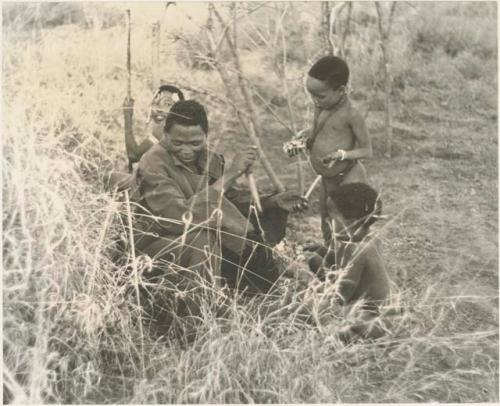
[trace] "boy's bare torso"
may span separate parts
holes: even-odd
[[[316,136],[310,152],[311,163],[316,172],[326,177],[333,177],[344,171],[351,163],[348,161],[338,161],[330,168],[321,161],[327,155],[340,149],[345,150],[352,150],[355,145],[356,138],[351,125],[353,108],[349,100],[347,100],[339,109],[332,112],[331,110],[320,110],[316,125],[320,129]]]

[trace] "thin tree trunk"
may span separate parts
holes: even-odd
[[[340,45],[340,49],[341,57],[344,58],[346,57],[345,45],[350,28],[350,24],[352,15],[353,2],[348,2],[348,11],[345,28],[344,29]]]
[[[245,81],[237,49],[237,39],[235,4],[232,2],[233,34],[233,39],[229,36],[229,32],[225,31],[226,40],[230,49],[236,69],[239,88],[241,92],[248,110],[249,122],[247,126],[248,134],[253,143],[256,145],[259,151],[260,159],[267,174],[275,187],[277,192],[283,192],[286,190],[284,186],[277,176],[268,158],[264,152],[260,142],[260,133],[257,121],[257,117],[254,105],[247,87]],[[208,5],[212,8],[215,15],[223,28],[225,25],[220,15],[213,4]]]
[[[391,97],[392,89],[392,75],[390,61],[391,63],[389,47],[390,33],[392,27],[393,19],[397,3],[392,2],[387,21],[384,28],[384,15],[381,4],[379,2],[375,2],[375,6],[378,19],[378,26],[380,37],[380,45],[382,53],[382,65],[384,77],[385,121],[385,127],[386,131],[385,138],[386,142],[385,153],[386,157],[391,157],[392,153],[393,134],[392,123]]]
[[[152,25],[151,51],[151,55],[152,57],[151,61],[152,67],[152,81],[155,88],[159,86],[159,80],[158,76],[159,66],[159,31],[158,33],[159,25],[159,21],[155,21]]]
[[[324,48],[328,54],[333,55],[334,51],[332,44],[330,40],[330,3],[327,1],[323,1],[321,4],[321,14],[322,20],[321,24],[322,30],[322,34],[324,42]]]

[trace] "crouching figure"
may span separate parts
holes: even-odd
[[[372,225],[381,215],[381,202],[377,192],[364,183],[348,183],[340,186],[338,190],[328,198],[327,204],[332,218],[337,219],[332,226],[334,237],[326,252],[317,252],[314,257],[315,261],[310,261],[311,271],[326,275],[327,283],[332,281],[331,288],[339,304],[343,305],[344,314],[347,318],[347,325],[339,330],[339,337],[346,342],[358,337],[365,338],[377,338],[382,336],[388,328],[381,317],[383,307],[389,305],[391,285],[381,254],[381,242],[370,229]],[[325,255],[321,261],[317,261],[321,254]]]

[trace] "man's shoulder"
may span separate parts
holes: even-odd
[[[144,153],[139,162],[141,164],[152,162],[156,161],[156,160],[160,159],[164,160],[165,158],[165,149],[158,143],[157,143],[153,145]]]
[[[161,144],[157,143],[150,148],[141,158],[138,164],[138,168],[143,171],[147,171],[153,168],[158,168],[156,167],[162,166],[166,164],[168,160],[168,154],[166,154],[166,151]]]

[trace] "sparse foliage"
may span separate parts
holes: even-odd
[[[368,124],[374,136],[376,158],[366,162],[374,183],[382,194],[387,221],[374,230],[384,241],[384,258],[398,290],[389,334],[378,341],[342,344],[335,335],[346,319],[342,309],[333,303],[323,308],[325,297],[320,286],[284,275],[274,296],[263,298],[209,293],[201,299],[202,317],[197,319],[197,337],[190,342],[167,335],[159,338],[160,323],[149,307],[160,298],[176,299],[166,285],[147,282],[152,263],[147,258],[116,252],[120,234],[130,240],[128,205],[103,191],[103,178],[109,167],[125,166],[121,104],[127,91],[126,28],[122,4],[105,10],[113,19],[100,21],[98,32],[89,23],[50,24],[36,16],[38,5],[24,2],[15,11],[4,9],[3,66],[2,174],[3,182],[3,355],[4,403],[119,403],[325,403],[498,402],[498,230],[491,218],[497,218],[497,83],[495,5],[440,2],[399,6],[398,18],[412,24],[393,24],[391,31],[392,75],[399,78],[390,116],[396,135],[391,146],[399,151],[388,164],[378,159],[385,137],[379,135],[385,129],[384,102],[374,99]],[[249,142],[235,127],[255,120],[260,141],[280,181],[287,184],[296,176],[278,152],[294,125],[301,127],[307,106],[300,76],[310,61],[293,50],[303,45],[303,25],[285,19],[275,28],[278,71],[290,80],[282,83],[270,74],[266,45],[243,35],[244,24],[261,29],[262,13],[272,21],[286,10],[292,21],[314,21],[318,36],[322,33],[320,9],[307,3],[289,5],[266,3],[239,4],[240,13],[227,16],[218,2],[222,23],[215,15],[213,41],[199,41],[193,49],[216,69],[208,70],[190,66],[185,42],[173,40],[180,34],[162,20],[162,51],[169,55],[161,76],[207,103],[212,135],[221,138],[220,149],[226,153],[236,142]],[[385,88],[377,74],[382,50],[370,46],[379,29],[375,7],[359,3],[352,6],[348,47],[359,100],[369,88]],[[151,93],[151,21],[158,13],[143,5],[130,5],[134,18],[131,67],[137,127],[143,126]],[[281,269],[295,275],[306,271],[304,245],[319,238],[319,222],[314,211],[290,219],[287,240],[274,250]],[[244,82],[255,107],[254,118],[244,102],[226,35],[234,42],[234,17],[239,25],[237,44]],[[283,105],[270,103],[273,94],[291,94]],[[257,95],[256,89],[269,91],[263,97],[273,109],[274,116]],[[312,56],[325,44],[310,43]],[[63,10],[52,21],[65,21]],[[481,76],[476,75],[478,57],[481,61]],[[220,72],[227,72],[228,79],[220,81]]]

